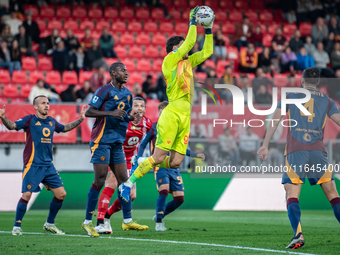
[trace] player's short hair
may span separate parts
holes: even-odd
[[[176,46],[180,44],[180,42],[185,40],[184,37],[180,36],[173,36],[169,38],[166,43],[166,50],[167,54],[171,52],[172,50],[173,52],[173,46]]]
[[[318,85],[320,77],[320,72],[317,68],[309,67],[304,70],[302,74],[302,78],[304,79],[306,84],[314,85]]]
[[[135,97],[134,96],[133,101],[137,100],[144,101],[142,102],[146,103],[145,99],[141,97]]]
[[[161,102],[158,106],[158,110],[164,109],[169,103],[168,101],[165,101]]]
[[[37,103],[37,99],[43,97],[48,98],[44,95],[40,95],[36,96],[33,100],[33,105],[36,105]]]
[[[120,62],[116,62],[112,64],[111,65],[109,69],[110,76],[112,77],[112,71],[113,71],[117,70],[115,69],[122,65],[124,65],[124,64]]]

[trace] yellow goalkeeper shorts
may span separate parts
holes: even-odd
[[[168,151],[175,151],[181,154],[185,155],[186,153],[189,138],[190,128],[190,113],[186,114],[182,112],[176,108],[168,105],[163,111],[158,121],[157,126],[157,138],[155,146],[160,149]]]

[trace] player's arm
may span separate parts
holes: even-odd
[[[140,143],[137,156],[140,157],[142,157],[145,149],[148,144],[153,138],[153,128],[151,128],[149,132],[147,132],[141,143]]]
[[[3,123],[6,127],[7,129],[12,130],[17,130],[17,126],[16,123],[13,122],[8,119],[5,115],[5,105],[4,105],[2,110],[0,107],[0,117]]]
[[[197,153],[193,151],[191,151],[191,150],[187,148],[186,155],[187,156],[197,158],[202,158],[200,159],[205,160],[205,155],[202,153]]]
[[[81,113],[81,117],[78,119],[72,122],[65,125],[64,124],[64,128],[62,132],[68,132],[80,125],[80,124],[85,118],[85,112],[87,107],[85,104],[82,108]]]
[[[328,99],[331,101],[331,105],[327,113],[327,114],[331,120],[335,122],[339,127],[340,125],[340,114],[339,110],[336,105],[334,101],[332,99]]]
[[[117,110],[111,111],[101,111],[99,110],[95,107],[91,105],[87,108],[87,109],[85,113],[85,117],[105,117],[110,116],[115,117],[119,117],[123,118],[125,116],[126,112],[123,110],[115,109]]]

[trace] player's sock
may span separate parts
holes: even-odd
[[[85,220],[90,221],[92,221],[92,215],[94,214],[95,210],[98,200],[99,193],[101,189],[102,188],[94,184],[93,183],[89,191],[88,196],[86,211],[86,215]]]
[[[178,208],[184,201],[184,196],[176,196],[178,197],[174,197],[171,201],[167,203],[164,216],[168,215],[169,214]]]
[[[145,160],[140,164],[132,175],[126,183],[126,185],[131,186],[130,188],[132,188],[132,184],[134,184],[138,179],[142,177],[153,168],[157,165],[156,164],[152,156],[151,156]]]
[[[301,227],[300,216],[301,218],[301,212],[298,199],[296,198],[289,198],[287,201],[287,205],[288,217],[290,221],[292,227],[294,231],[294,236],[295,236],[301,232],[302,232]]]
[[[112,197],[115,191],[115,190],[109,187],[105,187],[102,192],[99,198],[98,210],[97,221],[97,225],[99,224],[103,224],[104,222],[104,217],[106,213],[107,212],[111,197]]]
[[[17,227],[21,227],[21,223],[24,216],[26,212],[28,201],[27,201],[22,198],[21,197],[17,205],[15,220],[14,226]]]
[[[122,207],[121,208],[121,204],[118,198],[114,201],[114,202],[108,209],[105,215],[105,218],[109,219],[111,216],[112,215],[116,212],[120,211]]]
[[[331,203],[334,214],[339,223],[340,223],[340,197],[338,197],[333,199],[329,202]]]
[[[132,203],[131,198],[129,202],[127,202],[121,197],[120,192],[118,189],[118,198],[121,205],[122,210],[123,214],[124,223],[128,223],[132,221],[132,215],[131,217],[132,209]]]
[[[55,219],[58,212],[62,206],[63,200],[60,200],[55,197],[53,197],[50,204],[49,214],[47,219],[47,223],[52,224],[54,224]]]
[[[159,192],[159,196],[157,200],[156,207],[156,215],[157,219],[156,222],[162,222],[162,218],[163,219],[166,206],[166,201],[168,194],[168,190],[162,190]]]
[[[158,167],[163,168],[170,168],[170,162],[169,164],[170,157],[168,156],[167,155],[163,162],[157,165]]]

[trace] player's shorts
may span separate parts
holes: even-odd
[[[319,150],[315,150],[313,151],[298,151],[290,153],[286,156],[286,165],[284,174],[283,172],[282,184],[287,183],[291,183],[296,184],[305,182],[306,175],[311,185],[321,184],[333,180],[332,170],[328,163],[327,153]]]
[[[157,126],[157,138],[155,146],[160,149],[168,151],[172,150],[184,155],[186,154],[187,147],[189,138],[190,128],[190,113],[186,114],[180,111],[176,108],[168,105],[163,111],[158,121]]]
[[[33,165],[32,164],[30,168],[24,168],[23,171],[22,192],[40,192],[41,190],[39,186],[40,183],[42,183],[50,188],[56,188],[64,186],[60,177],[53,164],[50,165],[46,166],[37,166]]]
[[[174,169],[160,168],[157,170],[155,170],[155,178],[157,183],[158,189],[161,185],[165,184],[169,184],[169,190],[172,191],[184,191],[183,181],[181,176],[180,173],[179,169]]]
[[[90,143],[90,147],[92,155],[91,156],[91,163],[112,164],[117,164],[124,163],[125,161],[125,156],[122,144],[118,143],[119,144],[99,144],[91,142]]]

